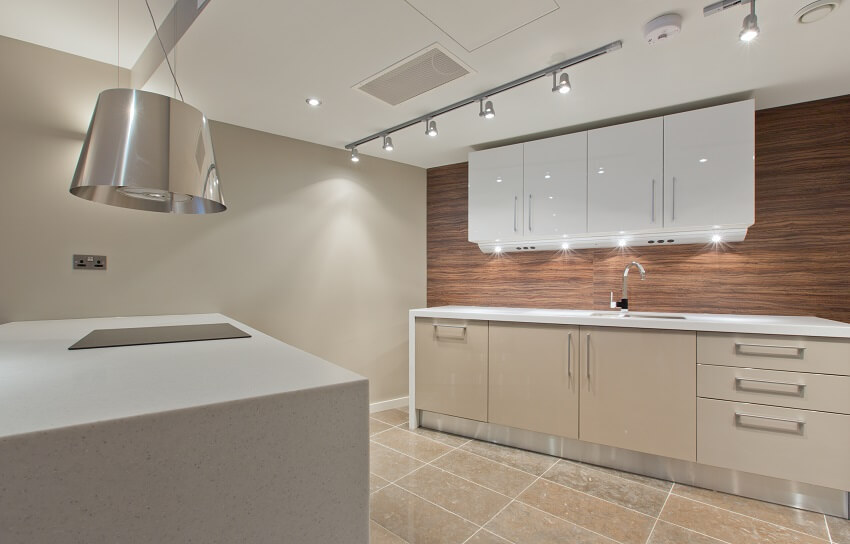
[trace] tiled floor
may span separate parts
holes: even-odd
[[[407,430],[407,413],[401,409],[371,414],[371,544],[547,544],[551,543],[692,544],[746,544],[753,543],[786,544],[850,544],[850,522],[840,519],[598,467],[573,462],[424,429]]]

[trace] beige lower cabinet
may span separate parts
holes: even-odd
[[[489,329],[489,422],[569,438],[578,438],[579,382],[579,328],[575,326],[525,323],[491,322]]]
[[[699,416],[699,444],[698,461],[704,464],[844,490],[850,489],[850,419],[849,415],[701,398],[698,400]]]
[[[417,318],[415,324],[415,404],[418,409],[480,421],[487,421],[488,371],[488,321],[452,320]]]
[[[692,331],[675,331],[604,327],[581,327],[580,440],[690,461],[696,461],[696,333]]]

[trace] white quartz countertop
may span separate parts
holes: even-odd
[[[717,314],[689,314],[638,312],[628,312],[632,316],[625,319],[620,311],[580,310],[458,306],[444,306],[409,310],[411,317],[523,322],[640,328],[762,334],[812,336],[825,337],[850,338],[850,324],[809,316],[784,316]]]
[[[221,314],[129,317],[17,322],[0,325],[0,437],[95,422],[357,382],[365,378],[284,343]],[[204,324],[227,322],[253,336],[248,338],[89,349],[69,351],[68,347],[94,329]]]

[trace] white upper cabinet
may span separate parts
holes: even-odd
[[[511,241],[520,240],[524,237],[523,226],[523,143],[477,152],[469,154],[469,207],[468,218],[469,240],[474,242],[489,241]]]
[[[558,238],[587,231],[587,132],[573,134],[524,143],[524,229],[526,238],[537,240]]]
[[[664,126],[662,117],[588,131],[588,233],[612,233],[649,230],[662,227],[662,203]]]
[[[665,183],[664,226],[677,229],[710,228],[716,225],[749,227],[754,221],[754,102],[750,100],[687,112],[664,117],[664,165]]]

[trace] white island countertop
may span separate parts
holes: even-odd
[[[18,322],[0,324],[0,437],[176,410],[363,381],[363,377],[286,344],[221,314],[127,317]],[[66,349],[94,329],[204,324],[228,322],[252,336],[248,338],[75,350]]]
[[[759,315],[628,312],[630,317],[624,317],[620,311],[489,307],[463,306],[442,306],[410,310],[410,317],[480,320],[620,327],[675,330],[685,330],[751,334],[793,335],[840,338],[850,338],[850,324],[809,316],[781,316]]]

